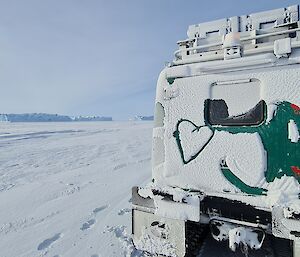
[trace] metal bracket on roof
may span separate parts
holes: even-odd
[[[274,41],[274,53],[277,58],[286,57],[291,53],[291,38],[285,38],[283,39],[279,39]]]
[[[294,48],[300,48],[300,26],[298,5],[246,15],[232,17],[204,23],[189,26],[187,33],[188,39],[178,42],[179,50],[175,51],[175,59],[172,64],[177,65],[188,63],[202,62],[218,60],[224,60],[255,55],[253,54],[274,53],[277,58],[288,56]]]

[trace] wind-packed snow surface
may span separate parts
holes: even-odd
[[[2,123],[0,129],[0,257],[36,257],[40,256],[61,257],[84,257],[143,256],[133,248],[130,237],[131,231],[131,187],[135,185],[142,185],[150,180],[151,174],[150,158],[152,126],[152,122],[112,122],[104,123]]]

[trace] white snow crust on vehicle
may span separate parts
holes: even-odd
[[[193,221],[193,226],[201,225],[224,224],[214,226],[214,238],[229,241],[229,246],[233,250],[242,245],[246,249],[260,249],[267,234],[294,243],[294,257],[300,237],[300,145],[299,141],[300,115],[300,32],[299,9],[297,5],[264,12],[227,18],[215,21],[192,25],[188,29],[188,39],[177,42],[179,49],[174,53],[175,59],[165,67],[159,75],[156,91],[152,154],[152,182],[145,187],[133,190],[133,209],[140,212],[137,226],[133,215],[134,239],[139,241],[140,231],[148,221],[143,223],[143,213],[153,221],[162,218],[185,222],[180,224],[185,227]],[[188,246],[177,256],[189,256],[191,246],[188,235],[192,230],[186,229],[184,235]],[[150,253],[172,256],[157,249]],[[221,231],[226,231],[225,235],[220,235]],[[168,242],[175,242],[173,237]]]

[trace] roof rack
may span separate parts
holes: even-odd
[[[177,42],[179,49],[174,53],[175,57],[173,64],[176,65],[188,63],[208,61],[213,60],[230,59],[243,57],[260,53],[273,52],[278,58],[283,57],[287,57],[291,52],[292,48],[300,47],[300,35],[299,8],[297,4],[286,8],[282,8],[269,11],[261,12],[248,15],[238,16],[218,20],[189,26],[187,33],[188,39]]]

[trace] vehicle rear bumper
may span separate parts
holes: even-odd
[[[133,210],[137,210],[142,212],[154,214],[161,217],[175,220],[190,221],[197,222],[201,224],[209,224],[210,220],[215,220],[217,219],[230,222],[241,226],[245,226],[263,229],[267,234],[271,234],[277,237],[296,241],[300,240],[300,215],[287,207],[280,206],[272,208],[271,210],[263,210],[249,204],[244,203],[240,201],[228,199],[223,197],[206,195],[199,193],[199,205],[196,205],[192,206],[193,215],[178,215],[180,209],[190,210],[188,207],[189,203],[174,201],[176,197],[172,197],[172,193],[160,192],[155,188],[153,190],[156,196],[161,196],[160,201],[167,202],[170,210],[168,213],[157,212],[157,201],[154,200],[155,197],[150,196],[146,198],[143,197],[138,193],[139,189],[138,187],[133,187],[132,192],[132,198]],[[133,216],[133,231],[135,221]],[[174,216],[170,215],[174,211]],[[199,215],[194,215],[197,211]],[[188,218],[192,216],[192,220]]]

